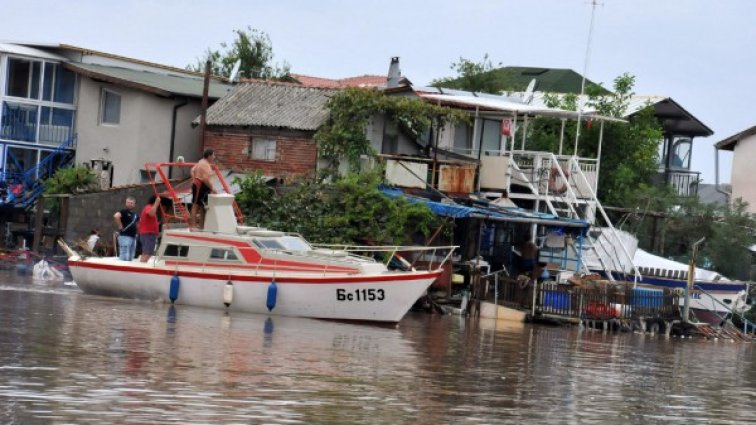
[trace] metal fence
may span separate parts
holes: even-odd
[[[673,320],[680,318],[679,303],[679,295],[670,290],[638,288],[623,284],[599,284],[593,287],[579,287],[554,283],[540,283],[535,285],[531,282],[519,281],[501,276],[493,276],[485,281],[486,288],[493,286],[484,293],[484,297],[502,305],[529,311],[535,314],[593,320],[652,318]]]

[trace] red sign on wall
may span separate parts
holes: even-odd
[[[501,122],[501,134],[507,136],[511,135],[511,130],[512,120],[509,118],[503,118]]]

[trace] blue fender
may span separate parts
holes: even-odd
[[[268,287],[266,305],[269,311],[272,311],[275,307],[277,299],[277,286],[274,279]]]

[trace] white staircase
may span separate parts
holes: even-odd
[[[619,278],[623,280],[633,279],[635,283],[640,277],[640,273],[634,265],[632,253],[636,247],[628,249],[626,241],[621,232],[614,227],[596,196],[596,189],[598,178],[598,169],[595,160],[585,160],[572,156],[557,156],[549,152],[515,151],[506,153],[511,158],[508,162],[508,186],[510,190],[509,197],[514,200],[526,200],[532,202],[534,210],[548,213],[563,218],[582,220],[588,222],[591,227],[580,243],[567,246],[579,263],[579,268],[586,272],[591,268],[598,266],[605,272],[608,279],[613,281]],[[525,193],[511,192],[512,185],[518,185],[527,189]]]

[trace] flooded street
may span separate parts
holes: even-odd
[[[86,296],[73,286],[28,282],[6,272],[0,278],[0,424],[164,423],[399,424],[515,423],[739,423],[756,421],[756,371],[753,344],[683,340],[636,334],[615,334],[556,327],[494,324],[455,317],[410,313],[396,328],[238,313],[227,315],[223,311]]]

